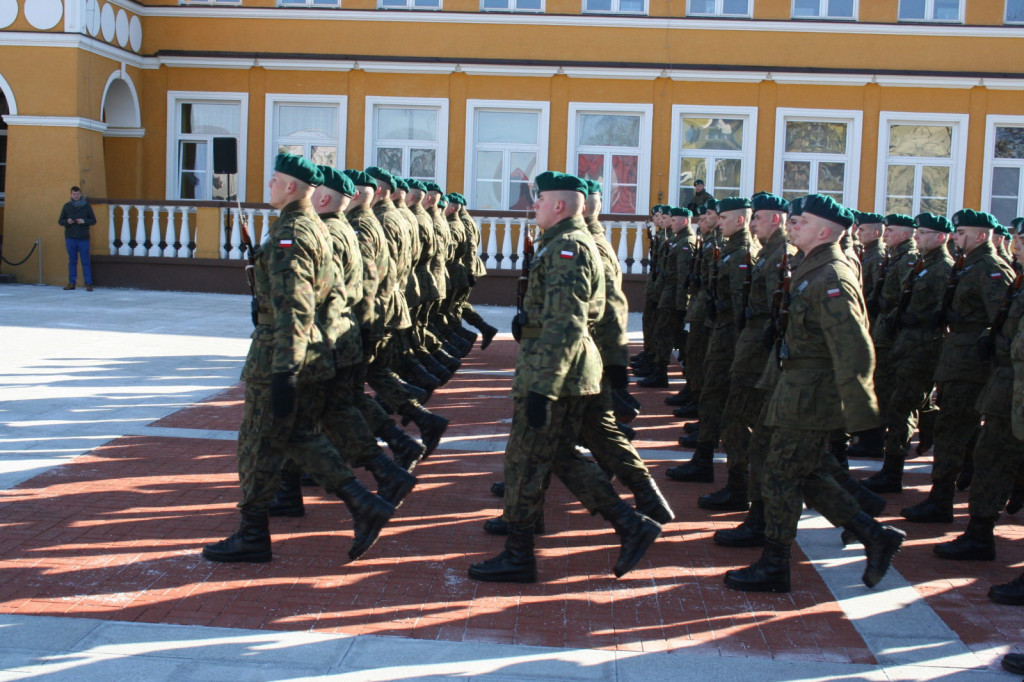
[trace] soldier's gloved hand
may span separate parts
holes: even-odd
[[[546,426],[549,417],[548,412],[549,405],[552,401],[544,395],[530,391],[527,395],[525,412],[526,410],[527,423],[529,427],[538,429]]]
[[[995,351],[995,343],[986,330],[978,339],[976,343],[979,358],[983,361],[989,361],[994,357]]]
[[[297,402],[296,391],[296,376],[290,373],[274,373],[271,378],[271,400],[273,413],[276,418],[281,419],[287,418],[295,411]]]
[[[628,387],[628,376],[625,366],[609,365],[604,367],[604,374],[613,390],[618,389],[624,389]]]
[[[259,305],[255,298],[251,298],[251,317],[254,327],[258,326],[259,324],[258,318],[259,314]]]
[[[867,313],[870,318],[874,318],[878,316],[880,312],[880,307],[879,300],[874,297],[870,297],[866,303],[866,307]]]
[[[472,287],[476,285],[477,279],[474,275],[470,274],[468,276],[468,282],[470,287]]]

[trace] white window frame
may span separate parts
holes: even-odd
[[[498,13],[513,13],[540,14],[546,12],[546,4],[545,0],[540,0],[540,9],[524,8],[517,8],[515,6],[519,0],[505,0],[509,3],[509,8],[489,8],[484,6],[484,0],[480,0],[479,7],[479,12]]]
[[[242,0],[179,0],[179,5],[185,6],[192,5],[228,6],[242,6]]]
[[[347,122],[347,96],[317,95],[303,95],[272,93],[268,93],[265,98],[264,165],[264,177],[269,178],[273,170],[273,165],[277,155],[277,139],[275,133],[276,112],[278,104],[303,104],[316,105],[321,104],[336,105],[338,109],[338,116],[337,161],[339,168],[343,168],[345,163]],[[263,193],[263,201],[270,201],[269,188],[264,182]]]
[[[475,126],[476,112],[480,110],[494,110],[539,112],[537,150],[537,165],[538,173],[547,170],[550,120],[550,101],[500,100],[481,100],[471,99],[466,101],[466,136],[465,141],[466,159],[463,186],[464,192],[470,207],[475,206],[476,174],[476,157]],[[507,147],[513,145],[501,145]]]
[[[5,177],[4,186],[0,187],[0,207],[4,206],[5,200],[6,172],[7,166],[7,155],[6,153],[9,149],[9,144],[3,148],[5,152],[0,159],[0,166],[5,172],[4,179]],[[8,127],[4,121],[0,121],[0,137],[7,139],[9,143]],[[0,95],[7,104],[8,114],[13,107],[7,99],[6,93],[0,88]]]
[[[981,205],[983,210],[991,213],[992,194],[991,185],[995,166],[1015,167],[1019,168],[1024,181],[1024,159],[1001,159],[997,162],[994,156],[996,140],[996,128],[1001,127],[1024,127],[1024,116],[988,115],[986,119],[986,130],[984,148],[984,161],[983,168]],[[1018,197],[1018,205],[1015,217],[1024,215],[1024,190]]]
[[[675,205],[680,205],[679,192],[680,188],[678,180],[681,170],[682,119],[686,117],[745,118],[741,155],[727,153],[723,156],[741,158],[742,164],[740,195],[750,197],[754,192],[754,180],[756,157],[757,125],[758,107],[725,107],[673,105],[670,144],[671,153],[669,178],[671,183],[667,194],[669,202]],[[724,150],[709,150],[710,155]],[[709,169],[708,174],[714,173],[713,169]]]
[[[314,0],[276,0],[277,7],[282,8],[302,8],[325,9],[340,9],[341,5],[341,0],[332,0],[330,4],[322,3],[315,3]]]
[[[753,0],[746,0],[747,4],[747,13],[733,13],[725,14],[723,8],[724,4],[724,0],[714,0],[715,4],[715,9],[711,12],[696,12],[691,9],[691,4],[694,0],[687,0],[687,9],[686,16],[703,17],[712,17],[710,16],[729,18],[752,18],[752,14]]]
[[[219,102],[239,104],[239,134],[237,154],[238,169],[236,193],[240,201],[246,201],[246,183],[249,92],[239,92],[172,91],[167,92],[167,129],[165,170],[166,174],[165,185],[166,200],[176,200],[180,194],[179,187],[180,174],[177,166],[180,123],[179,115],[181,102]],[[212,174],[212,142],[209,146],[210,170]],[[201,201],[206,199],[195,199]]]
[[[889,140],[889,129],[891,125],[952,125],[951,154],[950,159],[923,157],[895,157],[905,160],[898,165],[951,165],[947,209],[947,218],[962,206],[964,190],[963,176],[965,172],[967,152],[968,114],[954,114],[882,111],[879,116],[878,143],[876,174],[875,212],[885,213],[887,170],[890,161],[888,152]],[[916,173],[915,172],[914,203],[918,203],[920,199]]]
[[[376,120],[375,113],[378,106],[401,108],[438,108],[438,132],[436,162],[436,182],[444,188],[447,182],[447,165],[449,121],[449,100],[445,98],[414,98],[367,96],[365,100],[364,168],[375,165],[376,134],[375,129]],[[416,146],[424,147],[431,143],[421,142]]]
[[[438,0],[438,7],[422,7],[416,6],[416,0],[405,0],[405,4],[402,6],[397,6],[393,5],[385,6],[382,0],[378,0],[377,5],[377,9],[386,10],[390,10],[407,11],[411,10],[422,11],[439,11],[443,9],[443,0]]]
[[[773,168],[773,192],[779,196],[783,195],[783,163],[786,158],[785,143],[786,123],[790,121],[831,122],[840,122],[848,124],[848,139],[845,157],[846,165],[844,193],[844,205],[855,207],[858,200],[863,124],[863,112],[859,110],[779,108],[776,111],[776,126]],[[830,161],[841,157],[834,155],[821,155],[821,159],[816,160]]]
[[[1013,21],[1009,20],[1008,15],[1011,2],[1020,2],[1022,5],[1022,9],[1024,9],[1024,0],[1006,0],[1004,6],[1004,23],[1010,25],[1017,25],[1024,24],[1024,19]]]
[[[817,16],[798,16],[796,13],[796,0],[792,0],[791,5],[791,18],[796,20],[807,21],[813,21],[817,20],[824,21],[857,21],[859,14],[859,0],[853,0],[852,12],[852,16],[846,17],[833,17],[822,13],[822,7],[827,8],[829,0],[818,0],[819,4],[819,10]]]
[[[594,113],[599,114],[611,114],[640,115],[641,119],[638,162],[637,167],[637,196],[636,215],[644,215],[648,214],[650,197],[651,151],[653,135],[653,104],[570,102],[568,111],[567,171],[575,174],[577,155],[576,147],[577,119],[580,114]],[[605,195],[608,200],[605,205],[610,208],[610,183],[605,179],[604,186]],[[622,149],[608,146],[607,150]]]
[[[928,15],[934,14],[935,6],[935,0],[924,0],[925,4],[925,18],[920,18],[906,19],[900,18],[900,8],[905,0],[899,0],[897,12],[897,21],[907,23],[923,23],[956,24],[964,24],[965,11],[964,0],[959,0],[958,18],[954,20],[929,18]]]
[[[643,9],[640,11],[625,11],[620,9],[620,4],[621,0],[611,0],[612,6],[611,10],[587,10],[587,4],[588,0],[581,0],[581,14],[611,15],[642,16],[649,15],[649,0],[643,0]]]

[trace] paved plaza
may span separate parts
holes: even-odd
[[[516,343],[504,333],[484,352],[475,347],[454,379],[434,395],[429,407],[453,422],[438,450],[415,471],[420,482],[363,560],[347,561],[353,526],[344,505],[318,488],[306,488],[306,516],[271,520],[275,559],[269,564],[215,564],[200,558],[199,549],[238,527],[235,431],[241,419],[242,386],[237,382],[251,329],[246,298],[228,295],[0,285],[0,680],[293,680],[326,676],[341,680],[828,680],[1014,680],[998,666],[1003,653],[1024,650],[1024,615],[1020,608],[992,604],[985,592],[1024,571],[1024,512],[1000,520],[995,562],[952,562],[933,559],[932,546],[963,532],[967,495],[958,493],[955,525],[900,525],[909,535],[892,571],[874,591],[861,585],[862,548],[841,546],[838,531],[810,510],[801,521],[790,595],[745,594],[724,588],[724,572],[753,562],[760,550],[718,547],[711,542],[713,531],[739,523],[742,513],[705,513],[695,499],[722,486],[725,456],[718,457],[719,484],[679,484],[667,480],[663,471],[685,455],[675,442],[682,424],[671,417],[662,399],[678,388],[634,391],[644,404],[636,444],[678,515],[638,567],[620,580],[611,575],[618,548],[615,534],[600,518],[592,517],[556,481],[549,492],[545,535],[537,537],[539,583],[527,585],[477,583],[466,578],[466,567],[501,550],[503,540],[483,533],[481,524],[501,510],[488,488],[501,477]],[[906,493],[888,496],[887,519],[928,490],[928,459],[909,461]],[[507,330],[512,309],[481,306],[485,318]],[[878,461],[854,461],[857,470],[878,469]]]

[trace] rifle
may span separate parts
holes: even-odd
[[[714,321],[717,319],[718,290],[719,271],[720,263],[721,249],[717,241],[714,244],[710,280],[708,285],[707,300],[707,316],[709,320]]]
[[[747,314],[752,283],[752,265],[749,247],[745,256],[745,267],[744,278],[742,288],[742,309],[737,313],[736,322],[738,330],[742,331],[745,327],[747,320]]]
[[[239,215],[240,237],[243,246],[243,250],[247,252],[247,263],[245,267],[245,275],[251,295],[250,308],[251,316],[254,326],[258,326],[258,320],[259,306],[256,295],[255,282],[255,258],[254,247],[247,226],[247,221],[241,206],[240,201],[236,194],[236,203]]]
[[[870,317],[876,317],[880,312],[880,302],[888,269],[890,262],[890,254],[887,252],[879,264],[879,271],[873,288],[867,299],[866,304],[867,310]]]
[[[702,256],[704,243],[704,235],[698,231],[695,244],[692,249],[690,268],[687,277],[686,284],[688,288],[693,287],[693,293],[700,289],[702,285],[699,269],[699,263]]]
[[[788,326],[789,308],[791,299],[790,292],[792,273],[788,263],[788,252],[786,252],[780,264],[779,275],[779,282],[773,300],[773,323],[778,343],[775,344],[777,365],[781,370],[783,361],[788,357],[788,347],[785,341],[785,333]],[[774,308],[776,297],[778,301],[777,318]]]
[[[914,283],[916,279],[924,268],[924,257],[920,256],[902,286],[900,297],[895,319],[892,326],[891,337],[895,337],[902,328],[902,318],[908,307],[911,301]]]
[[[515,340],[521,342],[523,326],[527,323],[527,315],[525,309],[525,297],[527,290],[530,269],[534,252],[533,243],[528,230],[524,225],[523,238],[523,262],[520,276],[517,281],[516,307],[517,312],[512,322],[512,333]]]
[[[645,228],[648,244],[648,256],[649,276],[652,280],[655,275],[655,245],[653,233],[651,226],[648,223]]]
[[[955,261],[948,278],[942,301],[941,307],[937,314],[932,328],[946,333],[948,324],[947,317],[949,308],[952,304],[960,277],[965,261],[965,253],[958,247],[955,251]]]
[[[980,343],[982,359],[996,360],[995,350],[997,339],[1008,318],[1015,294],[1019,291],[1024,283],[1024,275],[1017,273],[1015,278],[1009,287],[1005,292],[996,315],[990,327]]]
[[[778,266],[777,282],[773,291],[770,309],[770,320],[763,340],[766,348],[771,349],[780,336],[780,330],[781,315],[785,293],[788,289],[787,277],[789,277],[788,249],[784,248],[782,258]]]

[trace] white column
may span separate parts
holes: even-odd
[[[164,257],[177,257],[177,250],[174,244],[176,240],[176,232],[174,222],[176,207],[166,207],[160,211],[166,213],[167,218],[167,222],[164,233],[164,241],[166,245],[161,252]]]
[[[625,272],[627,268],[628,250],[628,237],[629,233],[632,229],[629,223],[623,222],[620,225],[619,241],[617,249],[617,254],[621,270]]]
[[[145,245],[146,239],[145,216],[145,206],[139,204],[136,208],[135,240],[136,244],[131,255],[142,256],[148,255]]]
[[[497,227],[495,218],[488,218],[484,220],[488,226],[485,268],[492,269],[497,267],[496,253],[497,247],[497,239],[496,235]]]
[[[504,232],[502,240],[502,246],[498,265],[499,269],[510,269],[512,261],[510,257],[513,252],[511,240],[512,226],[512,218],[506,218],[504,222]]]
[[[115,245],[116,238],[115,215],[114,211],[115,207],[112,203],[108,207],[108,245],[109,255],[117,255],[117,248]]]
[[[267,237],[273,220],[272,211],[269,209],[260,209],[260,214],[261,218],[260,223],[260,227],[258,235],[254,231],[253,238],[255,241],[254,246],[259,246]]]
[[[131,237],[130,213],[131,207],[128,205],[120,205],[121,211],[120,239],[121,245],[118,251],[117,255],[131,255],[131,248],[129,244]]]
[[[645,232],[643,223],[637,223],[632,259],[633,261],[629,266],[629,272],[632,273],[635,268],[642,269],[643,248],[644,236]]]
[[[192,241],[189,216],[190,216],[190,209],[187,207],[181,207],[181,220],[179,228],[179,232],[178,241],[181,245],[177,253],[178,257],[192,257],[193,253],[188,244]]]
[[[157,257],[163,255],[159,243],[161,241],[159,221],[160,209],[157,205],[149,208],[152,211],[150,229],[150,240],[151,244],[147,255]]]
[[[242,257],[242,252],[240,247],[241,243],[241,215],[239,211],[231,209],[232,221],[232,227],[230,239],[230,247],[228,255],[229,258],[238,258]]]

